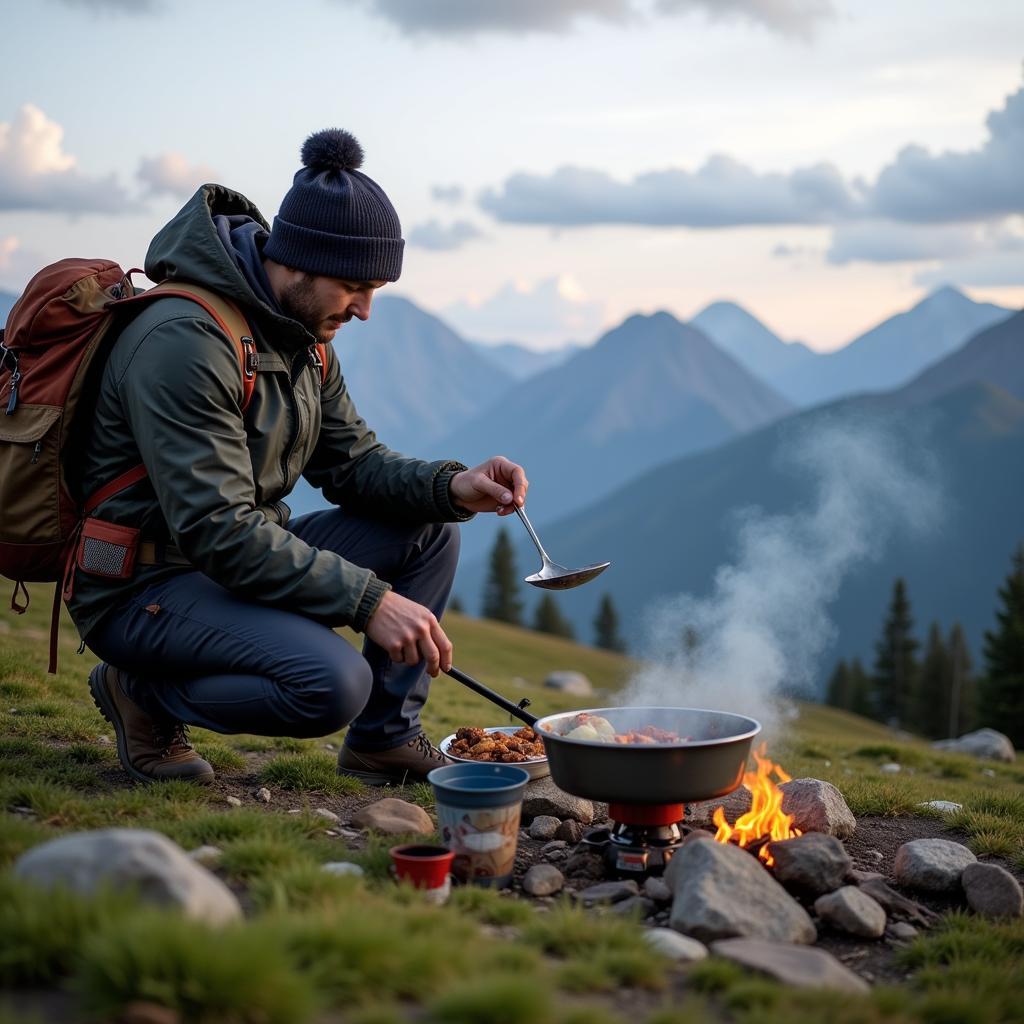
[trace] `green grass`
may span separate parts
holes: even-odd
[[[458,888],[445,908],[426,907],[414,890],[391,884],[387,851],[397,837],[373,837],[356,849],[325,835],[325,822],[310,812],[320,803],[362,793],[362,787],[334,770],[340,732],[318,740],[219,735],[195,729],[196,745],[221,773],[271,787],[272,803],[228,809],[217,792],[184,784],[142,788],[120,776],[110,728],[93,708],[84,681],[91,660],[74,657],[74,631],[64,628],[58,676],[44,674],[48,600],[35,600],[28,616],[13,621],[0,652],[0,985],[71,989],[96,1019],[114,1019],[131,1000],[151,1000],[177,1009],[183,1020],[309,1024],[325,1013],[356,1024],[475,1024],[703,1024],[721,1020],[736,1024],[944,1024],[1023,1020],[1018,978],[1024,975],[1022,925],[956,915],[899,954],[911,981],[859,998],[786,990],[714,958],[682,969],[650,953],[632,921],[586,913],[564,902],[541,914],[535,904],[485,889]],[[1024,764],[993,764],[944,753],[853,715],[814,705],[800,705],[800,714],[768,752],[795,777],[811,776],[835,783],[858,815],[924,814],[917,804],[938,798],[958,801],[965,809],[946,820],[966,834],[974,851],[1024,861]],[[25,886],[4,871],[23,850],[66,831],[115,825],[158,829],[187,849],[210,843],[224,851],[216,872],[241,893],[247,920],[218,931],[137,905],[131,893],[106,893],[92,899]],[[578,706],[580,700],[543,688],[543,677],[558,667],[585,671],[599,689],[613,691],[631,671],[628,659],[499,624],[450,615],[445,621],[460,667],[515,699],[528,695],[537,714]],[[449,678],[434,682],[424,724],[435,740],[464,724],[499,725],[505,716]],[[367,872],[364,879],[330,876],[320,865],[329,860],[354,860]],[[432,807],[431,787],[420,784],[387,793]],[[288,792],[303,812],[288,815],[278,794]],[[897,776],[878,771],[889,760],[904,766]]]

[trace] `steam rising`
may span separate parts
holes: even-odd
[[[865,422],[815,419],[814,428],[792,435],[782,455],[785,464],[816,482],[812,505],[785,515],[770,516],[755,508],[741,514],[736,562],[717,569],[712,595],[702,600],[686,594],[669,600],[655,610],[646,648],[651,659],[622,692],[622,703],[716,708],[758,718],[770,739],[784,706],[779,691],[809,688],[823,653],[837,631],[827,612],[845,575],[859,563],[878,559],[897,532],[923,533],[937,526],[940,496],[935,469],[920,448]]]

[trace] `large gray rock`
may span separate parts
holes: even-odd
[[[554,839],[557,831],[561,823],[557,817],[546,815],[538,815],[533,820],[529,828],[529,837],[539,841],[549,841]]]
[[[932,744],[933,748],[944,751],[967,754],[982,759],[994,760],[1011,763],[1015,760],[1015,750],[1009,737],[993,729],[983,728],[954,739],[941,740]]]
[[[821,896],[815,901],[814,908],[816,914],[824,922],[846,933],[860,937],[874,939],[879,938],[884,934],[887,920],[885,911],[876,901],[855,886],[845,886],[831,893]]]
[[[987,863],[973,863],[966,866],[961,876],[961,882],[969,905],[975,912],[988,917],[1020,917],[1024,912],[1024,896],[1020,885],[1011,873],[998,865]]]
[[[868,984],[824,950],[802,946],[780,944],[752,938],[734,938],[713,943],[711,947],[712,954],[732,961],[748,969],[763,973],[784,984],[800,988],[820,988],[855,994],[867,994],[870,990]]]
[[[422,807],[396,798],[385,798],[363,808],[353,815],[351,821],[358,828],[394,835],[409,834],[432,834],[435,829],[433,821]]]
[[[674,894],[670,922],[674,929],[705,942],[739,936],[762,938],[778,942],[813,943],[816,937],[814,923],[806,912],[767,871],[755,856],[733,845],[714,842],[690,842],[679,848],[670,862],[664,877]]]
[[[635,880],[627,879],[628,880],[609,881],[590,886],[577,894],[577,898],[586,908],[602,904],[610,904],[640,896],[639,885]]]
[[[784,795],[782,805],[783,812],[793,816],[793,826],[802,832],[819,832],[833,835],[842,840],[852,836],[856,828],[856,820],[838,789],[829,782],[805,777],[781,784],[780,788]]]
[[[178,846],[165,836],[154,831],[116,828],[67,835],[32,848],[20,857],[14,867],[15,875],[42,887],[65,886],[76,892],[88,895],[105,885],[117,889],[134,888],[145,902],[179,908],[186,917],[217,925],[241,918],[242,912],[238,900],[227,886],[208,870],[194,861]]]
[[[774,877],[788,888],[815,895],[829,893],[841,886],[852,868],[851,858],[839,840],[833,836],[817,832],[809,832],[796,838],[771,842],[770,851],[775,862],[773,868]]]
[[[587,676],[577,671],[557,671],[549,674],[544,681],[544,686],[569,694],[584,696],[592,694],[594,690],[593,686]]]
[[[531,895],[540,897],[553,895],[561,890],[564,885],[564,877],[559,869],[550,864],[538,863],[530,867],[523,879],[522,886],[523,890]]]
[[[948,840],[932,838],[913,840],[903,844],[897,851],[893,867],[894,879],[900,884],[914,889],[936,892],[947,892],[959,890],[961,874],[967,866],[976,862],[976,857],[966,846]]]
[[[561,820],[572,819],[584,825],[592,824],[595,810],[591,801],[566,793],[557,787],[549,776],[531,781],[526,787],[522,808],[522,819],[528,823],[538,816],[552,816]]]

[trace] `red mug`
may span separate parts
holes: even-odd
[[[392,847],[389,851],[394,867],[395,875],[399,882],[410,881],[415,888],[429,890],[442,888],[445,884],[455,853],[441,846],[411,844]]]

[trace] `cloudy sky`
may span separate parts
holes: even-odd
[[[570,339],[587,342],[631,312],[667,309],[685,319],[716,298],[740,301],[784,338],[799,338],[820,349],[833,348],[942,283],[955,283],[976,298],[1024,306],[1024,5],[1017,0],[521,0],[217,0],[39,0],[4,7],[0,53],[0,288],[17,291],[40,265],[67,255],[110,256],[129,266],[141,264],[149,238],[202,181],[215,180],[244,193],[271,219],[295,169],[304,136],[329,125],[352,130],[367,151],[364,170],[383,185],[401,215],[407,245],[403,278],[391,288],[439,314],[468,336],[548,347]]]

